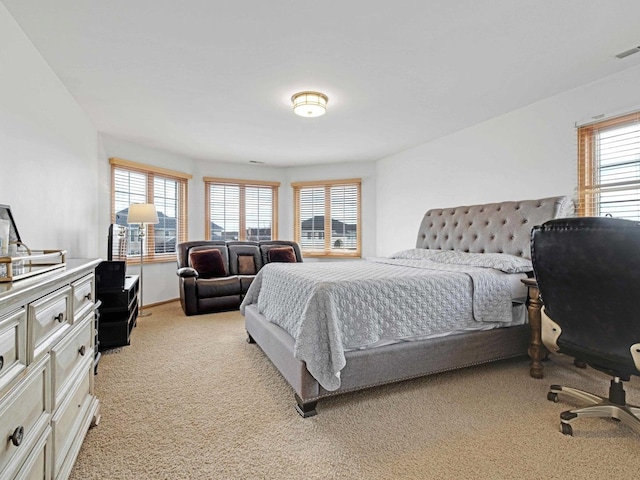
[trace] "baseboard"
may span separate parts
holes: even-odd
[[[175,299],[171,299],[163,301],[150,304],[146,304],[144,305],[144,309],[151,308],[157,306],[165,305],[171,303],[175,302],[179,302],[179,298],[173,298]]]

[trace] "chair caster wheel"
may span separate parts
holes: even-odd
[[[547,396],[547,400],[557,403],[558,401],[558,394],[554,392],[548,392]]]
[[[573,435],[573,431],[571,425],[566,423],[561,423],[561,430],[562,434],[566,435],[571,436]]]

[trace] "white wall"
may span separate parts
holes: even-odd
[[[22,239],[31,249],[66,249],[69,257],[95,257],[99,255],[97,231],[99,225],[97,131],[61,82],[15,22],[2,3],[0,5],[0,203],[10,205]]]
[[[640,66],[547,99],[456,133],[381,160],[377,163],[377,254],[383,256],[415,245],[417,230],[425,211],[434,208],[511,200],[531,199],[557,195],[574,195],[576,184],[576,121],[581,123],[595,115],[617,113],[640,108]]]

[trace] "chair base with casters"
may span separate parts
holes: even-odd
[[[565,411],[560,414],[561,423],[560,427],[562,433],[566,435],[573,435],[571,422],[580,417],[591,417],[612,418],[618,420],[640,434],[640,407],[627,404],[625,400],[626,396],[622,381],[617,377],[611,380],[608,398],[603,397],[587,392],[569,387],[565,387],[558,385],[551,385],[546,398],[550,401],[557,402],[559,392],[570,397],[588,403],[590,406]]]

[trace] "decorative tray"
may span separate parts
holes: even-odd
[[[31,250],[28,255],[12,256],[0,256],[0,282],[10,282],[30,277],[39,274],[65,267],[66,250]]]

